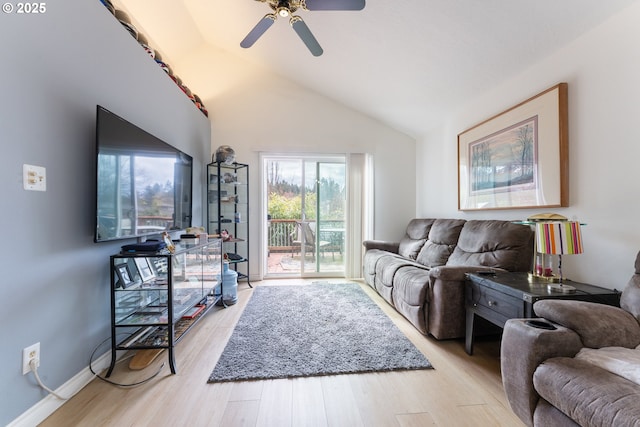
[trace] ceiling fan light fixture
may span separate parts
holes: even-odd
[[[278,16],[279,15],[284,18],[288,17],[290,14],[290,12],[288,8],[284,7],[281,7],[277,9]]]

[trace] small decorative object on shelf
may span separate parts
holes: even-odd
[[[248,164],[235,163],[235,154],[231,148],[223,145],[213,155],[213,162],[207,165],[208,180],[207,178],[207,223],[209,234],[223,239],[223,251],[227,256],[230,268],[238,274],[238,280],[245,280],[251,286],[249,279],[249,214]]]
[[[211,162],[219,162],[224,163],[227,165],[232,165],[235,161],[235,152],[230,146],[226,145],[220,145],[217,150]],[[232,182],[230,181],[224,181],[227,182]]]
[[[120,10],[115,10],[114,14],[120,23],[131,35],[134,39],[138,40],[139,34],[136,28],[131,22],[129,17],[124,11]]]
[[[111,1],[109,0],[100,0],[103,5],[114,15],[115,15],[115,9]]]
[[[162,237],[167,249],[170,253],[174,253],[175,251],[175,246],[168,232],[167,233],[166,231],[162,233]]]

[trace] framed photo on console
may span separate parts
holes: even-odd
[[[517,208],[568,207],[568,96],[567,83],[561,83],[463,132],[458,135],[458,210],[512,209]]]
[[[155,274],[152,266],[151,266],[149,258],[145,257],[137,257],[133,259],[138,270],[139,276],[140,274],[140,279],[143,283],[155,278]]]
[[[119,280],[118,282],[120,286],[124,289],[132,285],[134,281],[128,266],[126,263],[125,263],[114,266],[116,273]]]

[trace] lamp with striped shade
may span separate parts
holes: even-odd
[[[562,264],[562,255],[567,254],[580,254],[584,252],[581,230],[581,224],[576,221],[554,221],[550,222],[541,222],[536,224],[536,251],[543,254],[558,255],[558,266],[559,284],[549,285],[550,290],[565,292],[572,292],[576,289],[567,285],[563,285]]]

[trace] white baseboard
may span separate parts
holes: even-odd
[[[9,427],[31,427],[39,424],[52,414],[67,401],[61,400],[50,394],[30,408],[6,426]],[[95,378],[88,366],[80,372],[55,390],[56,394],[65,397],[71,398]],[[109,351],[93,361],[92,365],[94,372],[100,372],[109,367],[111,360],[111,352]]]

